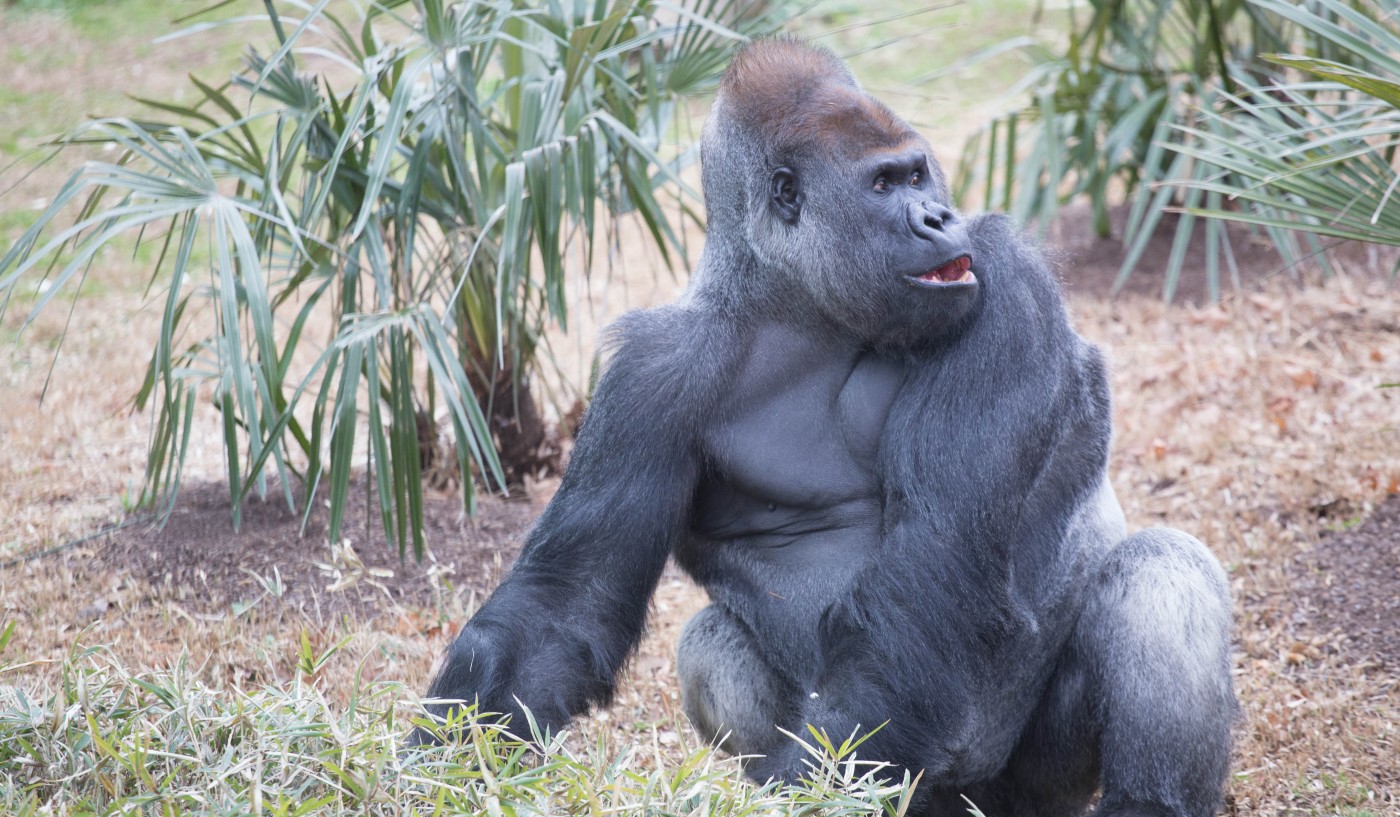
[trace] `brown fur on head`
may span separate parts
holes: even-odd
[[[845,65],[831,51],[791,38],[777,38],[752,42],[737,54],[721,81],[720,93],[737,124],[753,133],[757,140],[779,156],[792,153],[852,156],[901,147],[907,143],[922,141],[918,134],[888,108],[862,91]]]

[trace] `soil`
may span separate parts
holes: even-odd
[[[1353,525],[1326,535],[1316,549],[1296,559],[1291,625],[1299,631],[1298,642],[1303,644],[1311,634],[1322,634],[1351,665],[1393,676],[1400,671],[1400,497],[1392,496],[1357,525],[1358,515],[1335,520],[1338,525]],[[1337,512],[1355,514],[1344,507],[1318,509],[1330,518],[1336,518]]]
[[[1179,215],[1167,212],[1150,238],[1133,273],[1121,285],[1116,282],[1128,250],[1121,239],[1131,209],[1125,204],[1110,209],[1111,236],[1105,239],[1095,234],[1088,206],[1076,205],[1066,208],[1046,233],[1052,259],[1058,261],[1067,293],[1095,298],[1137,295],[1161,299],[1165,293],[1165,270],[1176,237]],[[1298,282],[1318,276],[1319,266],[1306,261],[1292,266],[1282,258],[1266,235],[1244,223],[1222,222],[1237,265],[1233,273],[1225,260],[1220,263],[1219,290],[1223,298],[1255,290],[1276,280]],[[1388,274],[1400,257],[1400,249],[1328,239],[1318,239],[1332,265],[1370,276]],[[1212,302],[1206,270],[1204,229],[1199,218],[1172,295],[1172,304],[1201,306]]]
[[[117,530],[94,555],[106,569],[144,581],[151,601],[173,600],[188,609],[210,614],[269,596],[288,610],[321,618],[347,615],[363,621],[390,610],[441,607],[445,592],[483,592],[496,584],[504,564],[512,562],[523,534],[541,509],[526,497],[508,500],[492,496],[479,497],[476,517],[465,515],[461,498],[441,491],[424,495],[424,535],[429,548],[423,561],[415,558],[411,543],[403,557],[387,542],[378,514],[377,499],[366,494],[362,482],[350,491],[339,543],[332,547],[327,538],[328,504],[317,500],[304,528],[301,513],[290,510],[279,489],[244,502],[238,530],[233,529],[228,490],[222,483],[202,483],[183,489],[165,526],[147,522]]]
[[[465,516],[458,496],[439,493],[425,495],[424,533],[430,547],[424,560],[415,559],[410,549],[401,559],[386,539],[377,517],[365,514],[368,498],[363,490],[350,491],[340,546],[326,543],[326,502],[318,502],[304,528],[301,514],[290,510],[278,491],[244,502],[239,529],[234,530],[226,486],[207,482],[185,488],[165,526],[142,520],[108,535],[92,552],[98,569],[139,579],[148,589],[149,601],[174,600],[189,609],[209,614],[270,596],[289,612],[366,620],[408,608],[442,608],[444,593],[485,597],[514,559],[548,492],[536,489],[535,498],[480,496],[475,518]],[[1294,558],[1287,587],[1275,600],[1287,614],[1296,644],[1323,641],[1357,668],[1400,673],[1400,496],[1392,496],[1363,519],[1343,500],[1313,509],[1320,518],[1346,527],[1324,533],[1317,548]],[[674,579],[680,572],[670,565],[666,574]]]

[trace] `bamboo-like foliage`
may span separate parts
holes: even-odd
[[[51,682],[0,687],[0,813],[16,816],[113,814],[239,817],[257,814],[303,817],[425,817],[565,815],[754,817],[906,817],[920,777],[859,756],[864,729],[844,738],[811,729],[798,737],[809,767],[800,781],[759,785],[746,781],[739,758],[722,758],[703,745],[673,752],[663,764],[637,740],[565,740],[565,734],[544,734],[530,715],[505,725],[466,706],[454,712],[454,740],[435,746],[404,748],[404,733],[415,726],[440,729],[402,684],[362,678],[353,668],[348,636],[329,646],[315,645],[303,630],[291,680],[247,690],[229,684],[211,685],[186,653],[168,669],[136,672],[121,665],[108,648],[78,644],[57,665]],[[18,631],[14,620],[0,627],[0,673],[9,680],[30,661],[4,654],[5,644]],[[350,663],[354,681],[337,686],[328,681],[329,668]]]
[[[1217,110],[1230,98],[1259,83],[1267,67],[1256,54],[1285,49],[1292,34],[1291,19],[1272,4],[1233,0],[1090,0],[1070,5],[1071,34],[1063,53],[1051,50],[1024,39],[1001,44],[985,57],[1018,48],[1032,55],[1034,66],[1020,81],[1015,92],[1031,97],[1025,106],[993,121],[970,138],[955,183],[961,198],[980,193],[985,205],[1046,226],[1065,201],[1085,198],[1091,205],[1096,232],[1108,236],[1110,205],[1120,198],[1132,203],[1124,235],[1128,250],[1116,284],[1121,286],[1134,269],[1164,214],[1175,207],[1189,211],[1178,220],[1163,291],[1169,300],[1176,289],[1188,245],[1199,237],[1206,242],[1207,284],[1212,297],[1218,297],[1222,262],[1233,268],[1234,260],[1223,224],[1197,219],[1192,208],[1220,209],[1226,205],[1220,194],[1201,182],[1220,179],[1221,167],[1195,158],[1201,131],[1200,112]],[[1302,254],[1289,232],[1271,232],[1280,250],[1290,259]],[[1244,184],[1238,177],[1226,184]]]
[[[1400,1],[1355,5],[1339,0],[1316,0],[1304,5],[1279,0],[1250,0],[1256,7],[1288,20],[1307,35],[1308,53],[1264,55],[1267,61],[1312,76],[1289,84],[1248,84],[1226,97],[1229,106],[1217,112],[1206,111],[1203,126],[1188,130],[1189,139],[1173,142],[1173,149],[1217,171],[1184,186],[1192,193],[1241,204],[1227,209],[1218,206],[1198,209],[1194,214],[1241,221],[1276,231],[1300,231],[1317,235],[1400,246],[1400,170],[1395,162],[1400,139]]]
[[[294,481],[329,493],[329,537],[339,538],[357,441],[367,434],[366,464],[389,541],[423,551],[419,414],[444,406],[453,430],[466,510],[473,508],[472,466],[489,485],[504,482],[487,417],[501,408],[489,405],[503,376],[519,388],[539,365],[539,340],[547,322],[567,320],[566,258],[578,257],[586,274],[605,229],[604,213],[635,212],[667,259],[681,247],[660,193],[668,186],[693,197],[676,173],[689,154],[662,156],[679,97],[709,87],[739,42],[767,21],[736,16],[733,0],[476,0],[385,0],[366,6],[349,22],[321,0],[306,4],[265,0],[266,20],[275,37],[270,55],[250,52],[243,72],[220,86],[191,77],[196,103],[141,100],[147,118],[107,118],[81,125],[63,144],[105,143],[121,149],[115,161],[89,162],[69,179],[31,228],[0,259],[0,316],[19,285],[48,278],[29,318],[88,275],[101,250],[130,235],[160,247],[150,284],[165,291],[161,328],[136,404],[156,408],[142,501],[170,510],[178,489],[199,399],[211,399],[220,412],[235,524],[242,500],[274,474],[292,506]],[[331,75],[309,75],[299,65],[310,56],[335,64]],[[328,319],[334,336],[308,339]]]

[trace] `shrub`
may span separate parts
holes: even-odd
[[[1183,209],[1166,269],[1163,294],[1169,301],[1176,289],[1188,245],[1202,235],[1207,257],[1207,288],[1212,298],[1219,297],[1222,263],[1233,269],[1235,263],[1227,235],[1219,220],[1200,221],[1197,210],[1223,211],[1232,204],[1223,190],[1244,188],[1252,182],[1231,165],[1202,160],[1199,151],[1221,124],[1213,115],[1245,92],[1270,83],[1267,76],[1276,69],[1258,55],[1285,49],[1296,36],[1315,51],[1344,58],[1346,48],[1296,24],[1298,15],[1286,12],[1298,4],[1224,0],[1088,0],[1087,5],[1070,4],[1070,38],[1063,50],[1049,49],[1024,39],[1002,44],[992,54],[1022,48],[1036,61],[1017,86],[1031,97],[1026,105],[992,122],[969,140],[956,182],[961,197],[980,191],[986,205],[1046,225],[1065,201],[1084,198],[1091,206],[1096,232],[1108,236],[1110,204],[1120,198],[1132,202],[1123,238],[1128,250],[1115,286],[1127,281],[1166,211]],[[1279,213],[1272,202],[1258,201],[1252,209],[1288,263],[1304,255],[1292,233],[1272,226]],[[1368,6],[1369,0],[1323,3],[1324,15]],[[1308,238],[1313,256],[1321,245]]]
[[[1229,105],[1219,112],[1204,112],[1208,126],[1190,131],[1191,139],[1173,142],[1173,149],[1218,170],[1184,187],[1224,200],[1246,203],[1247,207],[1201,209],[1198,214],[1255,224],[1274,230],[1300,231],[1323,236],[1400,246],[1400,205],[1395,201],[1400,179],[1395,162],[1400,136],[1400,5],[1317,0],[1303,5],[1277,0],[1250,0],[1255,7],[1285,19],[1306,34],[1298,53],[1263,55],[1269,63],[1300,73],[1294,82],[1250,82],[1225,98]]]
[[[541,366],[540,337],[550,321],[567,321],[566,258],[575,257],[586,275],[611,215],[635,213],[667,259],[681,247],[662,190],[694,195],[677,176],[691,153],[664,154],[681,97],[709,87],[745,33],[767,28],[769,16],[738,16],[733,0],[568,2],[400,0],[367,4],[357,20],[344,20],[323,0],[310,6],[265,0],[266,20],[276,38],[270,54],[249,51],[244,71],[225,84],[191,78],[198,101],[141,100],[147,118],[106,118],[88,122],[62,141],[63,146],[99,143],[120,148],[119,159],[88,162],[0,260],[0,315],[20,283],[45,276],[29,318],[87,275],[103,249],[131,236],[160,248],[150,283],[165,290],[160,330],[136,405],[156,408],[142,500],[169,513],[178,490],[198,401],[208,398],[219,411],[235,525],[242,500],[274,474],[290,506],[298,479],[309,499],[324,484],[330,501],[329,537],[338,539],[357,440],[367,426],[366,468],[389,539],[422,555],[422,467],[435,439],[439,405],[450,421],[465,508],[473,508],[472,466],[486,484],[503,485],[530,468],[538,420],[528,383]],[[313,56],[334,67],[318,75],[302,72],[302,60]],[[517,460],[497,458],[496,449],[522,453]],[[307,338],[329,323],[322,345]]]

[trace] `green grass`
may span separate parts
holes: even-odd
[[[213,4],[208,0],[178,0],[174,3],[167,0],[18,0],[13,4],[14,12],[60,16],[86,37],[96,40],[114,37],[142,35],[148,39],[173,28],[171,21]],[[228,16],[233,11],[225,11],[223,16]]]
[[[148,93],[143,87],[186,72],[180,44],[157,44],[156,39],[188,27],[194,21],[178,24],[173,21],[210,5],[209,0],[170,2],[159,0],[21,0],[11,6],[0,2],[0,23],[47,21],[58,24],[45,29],[61,39],[37,45],[17,38],[6,43],[0,68],[22,68],[39,75],[53,78],[53,87],[34,92],[0,84],[0,163],[0,167],[44,140],[70,130],[90,114],[100,115],[134,107],[122,95]],[[225,68],[216,74],[232,72],[247,40],[230,35],[197,35],[201,57],[211,52]],[[108,52],[120,52],[113,75],[98,75],[95,83],[86,82],[82,66],[102,66]],[[135,57],[149,70],[127,81],[124,63]],[[226,19],[240,10],[231,8],[197,18],[200,23]],[[0,177],[0,191],[4,190],[9,172]],[[12,206],[0,199],[0,211]],[[186,55],[191,46],[182,46]]]
[[[1301,778],[1294,784],[1294,790],[1300,799],[1314,799],[1320,791],[1326,793],[1328,804],[1326,810],[1310,812],[1319,815],[1334,815],[1338,817],[1378,817],[1382,813],[1374,808],[1377,792],[1362,781],[1356,780],[1344,772],[1331,773],[1323,772],[1315,776],[1309,775]]]
[[[399,683],[357,682],[346,703],[334,702],[317,678],[331,662],[350,660],[338,654],[344,642],[319,652],[303,637],[292,684],[244,691],[207,686],[185,657],[171,671],[130,672],[101,647],[76,648],[63,662],[52,691],[0,686],[0,812],[21,817],[43,814],[318,815],[585,814],[904,814],[910,788],[878,782],[879,766],[856,760],[853,740],[840,745],[812,738],[810,779],[791,786],[756,786],[744,780],[738,763],[700,748],[664,768],[644,768],[640,747],[598,744],[582,751],[568,748],[562,736],[539,735],[529,724],[514,724],[518,737],[487,721],[463,720],[461,744],[407,750],[402,739],[413,725],[426,723],[412,693]],[[16,630],[14,622],[0,626],[0,652]],[[7,679],[23,667],[0,662],[0,678]]]
[[[0,86],[0,121],[9,123],[0,133],[0,154],[17,155],[41,137],[54,135],[63,128],[59,123],[71,118],[72,112],[63,103],[61,96],[55,92],[24,93],[11,88]]]
[[[0,250],[8,246],[4,241],[3,236],[10,234],[19,234],[29,227],[37,218],[39,211],[31,207],[29,208],[0,211]]]

